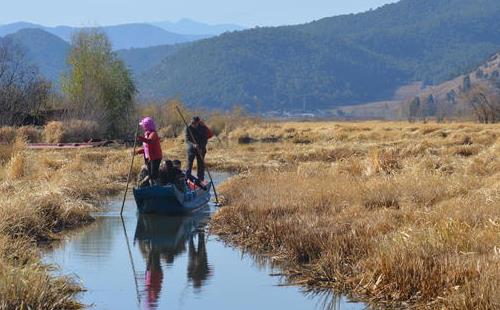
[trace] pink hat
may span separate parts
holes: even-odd
[[[156,129],[154,121],[152,117],[145,117],[139,124],[144,130],[149,131],[156,131]]]

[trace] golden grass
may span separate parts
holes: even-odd
[[[36,241],[58,239],[57,233],[66,228],[78,226],[91,221],[90,212],[96,210],[104,199],[121,191],[128,172],[129,154],[126,150],[104,149],[67,150],[63,151],[34,151],[26,148],[26,138],[18,135],[14,143],[9,145],[8,153],[10,158],[4,165],[0,165],[0,191],[2,198],[0,202],[0,275],[0,309],[75,309],[83,307],[73,297],[81,288],[73,283],[71,279],[50,276],[50,268],[40,263],[36,247]]]
[[[221,141],[211,139],[207,161],[212,168],[244,172],[221,187],[226,206],[213,219],[212,230],[231,241],[262,253],[271,253],[290,273],[292,281],[318,286],[331,287],[381,303],[409,302],[413,305],[435,308],[484,309],[499,307],[500,206],[500,129],[498,125],[454,124],[417,124],[372,122],[356,123],[282,123],[250,121],[220,132]],[[0,204],[0,308],[42,308],[69,309],[81,307],[73,298],[78,289],[70,280],[50,277],[46,266],[41,265],[35,247],[35,241],[55,239],[60,230],[90,221],[89,212],[95,210],[106,196],[119,193],[126,178],[130,156],[127,150],[99,149],[57,151],[35,151],[26,149],[26,135],[2,127],[0,133],[10,137],[9,144],[0,146],[0,192],[4,198]],[[184,159],[185,149],[182,136],[162,142],[165,157]],[[66,134],[62,123],[52,123],[43,130],[43,138],[49,142],[62,142]]]
[[[101,138],[101,134],[99,131],[99,127],[97,123],[91,121],[75,120],[69,120],[64,122],[56,121],[49,122],[44,128],[42,136],[45,143],[58,143],[81,142],[87,141],[92,138]]]
[[[16,132],[16,137],[20,137],[18,136],[25,137],[28,143],[29,142],[34,143],[38,143],[42,141],[42,130],[36,127],[32,126],[21,126],[23,127],[18,128]]]
[[[38,254],[35,250],[35,246],[33,242],[25,238],[20,238],[14,239],[0,235],[0,309],[79,309],[83,306],[75,301],[74,297],[76,293],[80,292],[80,287],[74,283],[72,279],[66,278],[54,278],[49,275],[49,267],[40,264]]]
[[[58,143],[62,142],[64,133],[63,122],[53,121],[51,122],[50,122],[44,127],[43,136],[44,141],[48,143]]]
[[[316,286],[330,287],[376,302],[400,306],[404,302],[419,307],[465,309],[494,309],[500,306],[500,126],[468,124],[417,124],[366,122],[357,124],[313,123],[277,123],[238,129],[232,133],[233,153],[242,153],[238,160],[259,161],[258,165],[245,162],[248,172],[232,179],[222,186],[221,190],[226,206],[217,213],[212,222],[212,231],[237,244],[262,253],[266,253],[279,260],[290,273],[291,280]],[[278,142],[238,145],[237,140],[243,134],[258,142],[271,135]],[[269,170],[270,162],[276,165]]]
[[[26,154],[27,138],[21,135],[18,135],[15,140],[11,148],[10,153],[11,157],[6,167],[7,175],[9,179],[17,179],[23,177],[25,173],[26,158]]]
[[[0,142],[5,143],[9,143],[13,142],[16,136],[16,129],[12,127],[4,126],[5,127],[0,127]]]

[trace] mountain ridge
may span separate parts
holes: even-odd
[[[22,29],[13,34],[10,34],[0,39],[9,39],[21,46],[26,54],[26,59],[32,64],[37,66],[41,74],[56,85],[56,88],[59,85],[61,73],[63,72],[66,65],[66,58],[70,49],[70,45],[66,42],[58,37],[43,30],[39,29],[28,28],[26,29]]]
[[[193,105],[207,105],[213,108],[229,106],[238,103],[254,109],[257,101],[263,102],[267,109],[295,109],[303,107],[324,107],[367,102],[388,99],[399,86],[422,80],[426,85],[439,83],[471,69],[500,48],[500,2],[493,0],[478,0],[473,2],[466,0],[402,0],[367,12],[326,18],[306,24],[290,26],[258,28],[223,34],[217,37],[194,42],[178,53],[168,56],[158,65],[142,75],[140,87],[146,96],[154,97],[177,96]]]
[[[392,100],[395,92],[403,86],[421,83],[423,87],[435,85],[472,70],[500,48],[500,2],[493,0],[476,0],[473,5],[467,0],[403,0],[368,12],[326,18],[301,25],[273,27],[260,27],[239,31],[226,32],[218,36],[173,46],[162,46],[116,51],[133,71],[142,99],[161,99],[178,97],[190,105],[226,109],[236,104],[244,105],[249,111],[269,111],[331,109],[345,105]]]
[[[58,90],[62,74],[67,70],[66,60],[71,47],[70,44],[59,37],[44,30],[33,28],[26,28],[0,38],[0,40],[7,39],[11,40],[21,46],[26,54],[26,59],[32,64],[37,66],[41,74],[55,85]],[[167,55],[180,49],[183,45],[164,45],[149,47],[116,50],[118,57],[123,60],[136,79],[142,71],[147,70],[160,62]]]
[[[140,48],[171,44],[185,43],[209,37],[209,35],[197,35],[177,34],[147,23],[130,23],[128,24],[115,25],[96,27],[106,33],[112,43],[114,50],[133,48]],[[0,25],[0,37],[12,34],[23,29],[40,29],[55,35],[69,43],[73,34],[80,30],[88,30],[94,27],[75,27],[60,25],[62,26],[49,27],[38,24],[22,22]]]
[[[238,31],[248,28],[240,25],[225,23],[227,24],[209,24],[203,23],[193,20],[187,18],[183,18],[175,22],[168,21],[164,21],[149,23],[151,24],[172,32],[181,34],[200,35],[217,35],[221,34],[225,32]]]

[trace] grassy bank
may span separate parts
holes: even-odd
[[[212,221],[212,231],[234,243],[271,256],[283,264],[293,281],[314,286],[330,287],[376,302],[403,305],[407,303],[419,307],[469,309],[494,309],[500,306],[500,125],[483,126],[472,124],[413,124],[373,122],[354,124],[302,123],[263,124],[249,128],[239,128],[232,133],[232,140],[247,144],[235,146],[231,152],[242,153],[238,158],[250,171],[227,182],[221,190],[226,204]]]
[[[221,187],[226,206],[213,219],[212,230],[234,243],[271,256],[282,264],[295,282],[313,286],[331,287],[381,303],[409,303],[419,306],[479,309],[499,308],[500,254],[500,126],[467,124],[417,124],[376,122],[352,123],[283,123],[250,121],[242,122],[210,143],[207,161],[212,168],[243,172]],[[0,205],[0,308],[72,309],[81,307],[73,297],[81,289],[68,278],[53,278],[40,260],[36,245],[38,241],[57,239],[61,230],[81,225],[92,220],[88,213],[99,208],[105,198],[121,191],[128,171],[130,152],[122,149],[95,149],[56,151],[28,150],[19,132],[11,132],[10,144],[0,144],[0,192],[3,198]],[[162,141],[165,157],[185,159],[182,137]],[[46,138],[59,130],[47,129],[38,132]],[[23,134],[38,135],[29,128]]]
[[[40,255],[36,246],[39,241],[58,239],[57,233],[64,229],[78,226],[93,221],[88,213],[97,209],[107,196],[119,193],[123,188],[122,184],[128,171],[128,152],[121,150],[98,149],[55,151],[29,151],[21,134],[13,143],[0,146],[0,191],[2,199],[0,201],[0,232],[0,309],[76,309],[82,307],[73,297],[81,288],[68,278],[57,278],[50,275],[50,267],[40,263]]]
[[[39,251],[37,247],[40,241],[50,241],[60,239],[60,231],[77,227],[92,222],[91,212],[99,210],[106,198],[119,193],[123,190],[130,163],[130,150],[120,149],[34,150],[27,149],[27,142],[68,142],[81,141],[87,127],[78,121],[68,127],[54,121],[44,128],[26,127],[17,128],[5,127],[0,128],[0,226],[0,309],[78,309],[84,307],[74,299],[76,294],[83,288],[70,277],[53,277],[50,272],[52,268],[41,263]],[[164,152],[167,157],[184,158],[184,145],[181,139],[164,139],[163,144]],[[138,170],[142,161],[138,158],[135,162],[134,176]]]

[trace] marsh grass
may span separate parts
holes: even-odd
[[[292,282],[322,287],[330,287],[390,307],[408,305],[420,308],[485,309],[500,308],[500,147],[498,138],[500,131],[499,125],[484,126],[473,124],[414,124],[369,122],[356,124],[298,123],[266,124],[252,128],[239,128],[232,140],[244,134],[257,141],[271,134],[282,138],[274,146],[255,145],[252,150],[234,143],[234,152],[241,152],[239,159],[252,158],[260,165],[247,164],[248,172],[230,180],[220,188],[226,206],[217,213],[210,228],[228,241],[278,259],[289,274]],[[298,132],[301,140],[314,141],[306,145],[296,142]],[[277,165],[273,168],[265,165],[272,162]],[[264,156],[261,146],[269,153]]]
[[[82,288],[71,279],[51,276],[49,267],[40,263],[36,246],[37,242],[58,239],[58,233],[64,229],[75,227],[93,221],[89,212],[97,210],[106,197],[119,193],[128,171],[129,152],[117,149],[42,151],[29,150],[26,146],[27,138],[19,133],[13,143],[9,144],[5,151],[4,164],[0,166],[0,191],[2,199],[0,203],[0,276],[0,309],[77,309],[83,307],[73,298]]]
[[[24,137],[27,142],[33,143],[37,143],[42,142],[42,130],[39,128],[32,126],[22,126],[16,130],[16,137]]]
[[[47,124],[44,128],[43,132],[43,136],[44,142],[51,143],[58,143],[62,142],[64,134],[63,122],[53,121]]]
[[[54,121],[50,122],[45,126],[41,135],[42,140],[47,143],[57,143],[80,142],[87,141],[92,138],[102,138],[102,134],[100,131],[97,123],[91,121],[75,120],[68,120],[63,122],[59,121]]]
[[[332,287],[390,307],[407,302],[418,307],[470,309],[499,308],[500,206],[500,128],[496,125],[456,124],[413,124],[376,122],[354,123],[285,123],[252,121],[241,123],[221,132],[222,144],[212,138],[206,160],[211,168],[242,172],[220,188],[226,205],[214,218],[211,229],[230,241],[261,253],[271,254],[288,272],[291,281],[317,287]],[[89,212],[96,210],[106,197],[119,193],[126,179],[130,157],[129,151],[112,149],[51,151],[34,151],[26,148],[27,137],[15,130],[0,127],[0,138],[10,143],[0,145],[0,194],[6,198],[0,202],[0,309],[70,309],[82,307],[73,300],[78,288],[71,279],[51,277],[47,266],[41,266],[35,245],[38,241],[57,239],[59,231],[92,221]],[[182,136],[162,141],[165,158],[185,158],[185,148]],[[43,130],[42,137],[49,142],[61,142],[68,136],[62,123],[52,123]],[[142,160],[136,160],[135,174]],[[241,143],[241,136],[252,143]]]
[[[82,289],[71,278],[57,278],[50,276],[49,272],[52,267],[40,264],[39,261],[39,254],[35,249],[34,242],[26,238],[21,238],[13,239],[0,235],[0,309],[78,309],[83,306],[74,300],[74,296]]]
[[[16,136],[16,129],[12,127],[6,126],[2,126],[4,127],[0,127],[0,142],[5,143],[12,143],[14,140]]]

